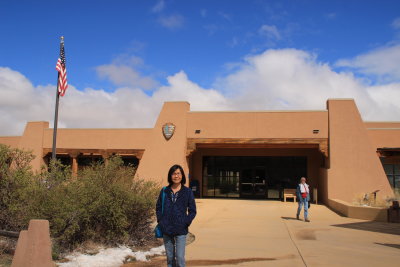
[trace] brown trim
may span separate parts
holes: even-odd
[[[323,153],[325,157],[328,157],[328,138],[187,138],[187,148],[186,155],[189,156],[198,148],[317,148]]]
[[[115,154],[123,156],[134,156],[138,158],[140,160],[142,157],[144,153],[144,149],[81,149],[75,148],[77,149],[67,148],[57,148],[56,153],[57,154],[66,154],[72,156],[70,157],[75,157],[80,154],[89,155],[100,155],[106,158],[110,155]],[[43,157],[44,157],[50,153],[51,153],[52,149],[50,148],[43,148]]]

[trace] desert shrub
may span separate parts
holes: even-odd
[[[30,163],[34,157],[30,152],[23,151],[19,149],[11,149],[4,145],[0,144],[0,228],[16,231],[26,226],[29,220],[25,215],[30,213],[30,209],[32,206],[32,201],[31,196],[35,190],[35,184],[32,179],[33,173],[30,167]]]
[[[387,208],[391,206],[393,201],[398,200],[400,200],[400,194],[395,191],[394,190],[393,196],[379,196],[375,199],[374,195],[372,193],[366,194],[357,194],[353,199],[353,200],[352,204],[358,206],[380,207],[382,207]]]
[[[49,168],[43,168],[38,174],[34,174],[28,165],[31,159],[29,152],[24,152],[26,161],[19,160],[18,164],[14,164],[13,149],[0,147],[0,163],[7,162],[7,168],[2,165],[0,175],[0,228],[17,231],[26,229],[30,219],[49,219],[51,235],[59,251],[73,248],[82,243],[89,240],[106,244],[135,244],[143,242],[150,237],[151,230],[150,226],[153,220],[155,200],[157,195],[158,188],[157,184],[134,177],[135,169],[129,166],[123,166],[123,162],[120,157],[115,156],[109,159],[106,164],[96,163],[79,172],[76,178],[72,176],[70,168],[62,165],[59,161],[51,161]]]
[[[135,170],[131,167],[124,167],[120,157],[111,157],[107,164],[96,163],[79,173],[77,179],[60,184],[52,190],[48,191],[47,201],[56,205],[42,204],[44,217],[49,218],[52,225],[52,234],[60,243],[62,247],[72,247],[87,240],[91,240],[103,243],[126,243],[143,240],[148,236],[154,211],[154,203],[157,192],[156,185],[152,182],[134,178]]]

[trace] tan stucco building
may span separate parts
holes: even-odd
[[[105,159],[113,154],[120,154],[126,162],[138,164],[137,175],[142,178],[156,180],[165,185],[167,179],[166,175],[170,166],[176,163],[181,164],[189,175],[190,181],[197,186],[199,197],[221,197],[281,199],[284,188],[295,188],[300,176],[306,176],[311,187],[315,189],[313,197],[327,204],[329,198],[351,202],[357,195],[378,191],[377,196],[381,198],[393,195],[393,189],[400,190],[400,122],[364,122],[353,99],[332,99],[327,101],[327,110],[299,111],[252,111],[196,112],[190,111],[190,104],[186,102],[165,102],[154,128],[142,129],[58,129],[57,148],[57,155],[63,162],[71,165],[74,172],[94,160]],[[16,147],[33,150],[36,157],[32,164],[35,169],[46,163],[51,154],[53,129],[49,128],[49,122],[28,122],[22,136],[10,137],[0,137],[0,143]],[[173,129],[173,135],[168,139],[163,131]]]

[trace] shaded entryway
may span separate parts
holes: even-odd
[[[269,199],[281,199],[284,188],[295,188],[298,182],[299,177],[307,177],[307,157],[303,156],[208,156],[204,156],[202,164],[203,170],[203,196],[212,197],[231,197]]]
[[[258,199],[273,199],[278,200],[283,199],[283,193],[285,189],[295,189],[301,177],[307,177],[307,182],[312,188],[311,194],[313,199],[322,199],[325,192],[324,188],[325,186],[324,179],[326,176],[326,156],[316,147],[295,145],[280,145],[280,147],[253,147],[245,148],[232,146],[228,148],[220,147],[215,143],[216,148],[199,146],[188,156],[190,177],[191,182],[196,181],[201,192],[199,196],[205,198],[235,198]]]

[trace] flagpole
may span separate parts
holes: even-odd
[[[58,71],[57,83],[56,94],[55,117],[54,115],[53,139],[52,150],[52,159],[55,160],[56,158],[56,142],[57,136],[58,118],[59,100],[59,77],[60,75]],[[60,49],[64,41],[64,37],[62,36],[61,35],[60,47]]]

